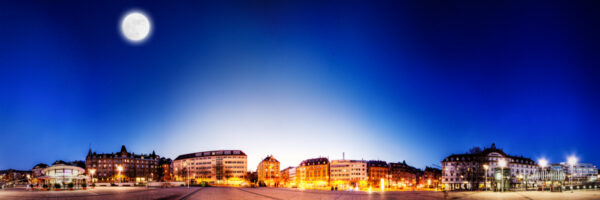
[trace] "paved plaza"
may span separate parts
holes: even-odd
[[[412,199],[433,200],[446,199],[461,200],[486,199],[497,200],[556,200],[571,199],[575,200],[600,199],[600,191],[577,191],[573,193],[567,192],[558,193],[548,192],[507,192],[503,193],[487,192],[450,192],[446,198],[442,192],[421,191],[411,192],[387,192],[383,193],[375,192],[372,193],[360,192],[304,190],[277,188],[241,188],[211,187],[203,188],[193,187],[189,189],[185,187],[165,188],[123,187],[99,187],[93,190],[77,191],[44,191],[28,192],[21,188],[17,188],[0,191],[0,199],[60,199],[87,200],[114,199],[118,200],[133,199],[182,200],[239,200],[243,199],[256,200],[375,200],[383,199],[396,200]]]

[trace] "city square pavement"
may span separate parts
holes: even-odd
[[[364,192],[330,191],[288,189],[282,188],[238,188],[216,187],[199,188],[195,187],[189,188],[184,187],[166,188],[120,187],[99,187],[92,190],[78,191],[40,191],[32,192],[26,191],[22,188],[9,189],[0,191],[0,199],[74,199],[72,200],[128,199],[187,200],[240,200],[244,199],[255,200],[375,200],[381,199],[398,200],[412,199],[433,200],[445,199],[462,200],[484,199],[497,200],[554,200],[573,199],[577,200],[600,199],[600,191],[577,191],[573,193],[567,192],[558,193],[550,192],[507,192],[503,193],[489,192],[450,192],[446,198],[442,192],[423,191],[383,192],[385,193],[374,192],[370,193]]]

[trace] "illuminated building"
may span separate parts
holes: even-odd
[[[367,162],[362,160],[332,160],[330,166],[330,185],[343,189],[359,187],[363,187],[367,185],[368,176],[367,175]]]
[[[582,184],[596,182],[598,179],[598,169],[594,164],[586,163],[577,163],[572,166],[567,163],[561,162],[563,163],[555,164],[551,164],[554,166],[562,166],[563,170],[567,175],[571,176],[571,181],[572,181],[577,184]]]
[[[44,169],[48,167],[48,165],[43,163],[40,163],[36,165],[32,168],[32,174],[33,178],[35,178],[40,177],[44,175],[43,170]]]
[[[482,151],[480,150],[464,154],[453,154],[445,158],[442,162],[442,182],[445,190],[470,189],[489,188],[504,189],[512,186],[517,187],[532,187],[536,178],[539,168],[536,162],[528,158],[523,157],[511,156],[496,148],[495,143],[489,148],[487,148]],[[508,164],[504,167],[500,166],[500,160]]]
[[[308,159],[301,162],[297,169],[296,176],[299,183],[301,188],[302,187],[315,188],[328,186],[329,180],[329,159],[321,157],[319,158]]]
[[[41,183],[42,181],[41,179],[37,179],[45,175],[43,170],[48,167],[48,165],[43,163],[38,163],[40,164],[36,164],[32,169],[32,178],[31,183],[38,184],[36,183]]]
[[[259,163],[257,167],[258,182],[261,184],[265,184],[267,186],[276,186],[278,183],[280,176],[280,165],[279,161],[275,159],[271,154],[270,156],[268,156]]]
[[[28,183],[28,177],[31,177],[32,171],[10,169],[6,170],[0,170],[0,182],[13,182],[22,184],[27,183]]]
[[[420,174],[420,170],[407,164],[404,160],[403,162],[393,163],[389,163],[390,172],[391,179],[390,179],[392,186],[399,188],[410,187],[416,186],[417,182],[417,180]]]
[[[281,176],[280,183],[284,186],[296,186],[296,167],[288,167],[280,172]]]
[[[136,154],[127,152],[127,150],[123,144],[120,152],[112,153],[106,153],[98,154],[90,149],[86,158],[86,169],[89,171],[94,171],[93,182],[110,182],[114,183],[119,182],[139,182],[156,181],[158,178],[158,164],[159,156],[153,152],[150,154]],[[121,167],[122,171],[118,171],[119,167]]]
[[[245,179],[247,168],[247,155],[243,152],[239,150],[220,150],[216,151],[209,151],[186,154],[178,156],[173,162],[174,174],[177,181],[185,181],[193,184],[196,183],[206,182],[214,184],[220,184],[237,185],[246,183]]]
[[[389,167],[387,163],[384,161],[372,160],[367,162],[368,182],[371,187],[380,188],[381,188],[381,185],[388,186],[389,184]],[[384,184],[381,183],[382,179],[384,182]]]
[[[172,180],[173,176],[172,160],[167,158],[166,158],[163,157],[159,159],[158,166],[158,175],[159,179],[158,180],[163,182],[167,182]]]
[[[45,175],[37,178],[41,179],[46,184],[52,186],[55,184],[61,185],[61,188],[66,189],[66,186],[71,183],[73,184],[74,188],[79,188],[82,183],[88,183],[89,177],[85,175],[85,169],[74,165],[70,165],[59,163],[61,164],[55,164],[42,170]]]
[[[425,182],[424,185],[429,188],[438,188],[441,183],[441,170],[436,168],[432,168],[427,166],[426,167],[423,174],[423,181]]]

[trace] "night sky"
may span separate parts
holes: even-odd
[[[117,152],[123,144],[134,153],[155,153],[172,158],[185,153],[222,149],[240,149],[248,154],[248,168],[253,170],[261,159],[270,154],[280,161],[282,167],[295,166],[305,159],[322,156],[340,160],[344,151],[347,159],[380,159],[393,162],[403,161],[420,168],[437,163],[452,153],[463,153],[473,146],[490,146],[492,142],[509,154],[537,159],[545,157],[552,163],[562,162],[570,155],[578,155],[580,162],[600,164],[599,134],[600,130],[600,2],[584,1],[285,1],[34,1],[0,1],[0,168],[30,169],[38,162],[52,163],[56,160],[84,160],[89,147],[98,152]],[[142,10],[151,18],[153,32],[144,44],[133,45],[125,41],[119,30],[120,19],[132,9]]]

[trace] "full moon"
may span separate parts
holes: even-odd
[[[151,24],[149,18],[144,14],[140,12],[135,11],[129,13],[122,19],[121,26],[121,31],[125,38],[131,42],[136,43],[142,42],[149,36],[151,29]]]

